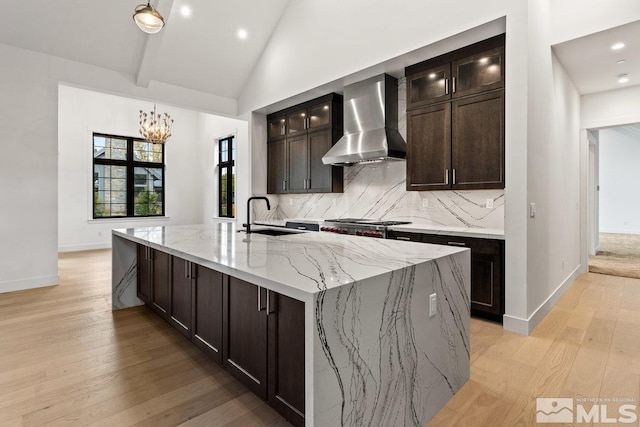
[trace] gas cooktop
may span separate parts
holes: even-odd
[[[373,219],[359,218],[341,218],[337,219],[331,219],[325,220],[320,228],[320,231],[330,232],[339,234],[343,234],[381,238],[386,238],[387,232],[387,228],[390,226],[404,224],[410,224],[410,222],[404,221],[386,221]]]

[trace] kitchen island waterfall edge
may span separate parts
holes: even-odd
[[[341,425],[346,426],[369,425],[401,426],[426,424],[470,377],[470,333],[469,329],[470,253],[468,249],[308,232],[277,237],[237,232],[233,224],[206,225],[137,228],[113,231],[113,310],[144,304],[136,297],[137,269],[137,245],[143,245],[240,279],[304,302],[305,322],[305,407],[304,422],[306,426]],[[429,302],[431,294],[436,294],[436,314],[429,317]]]

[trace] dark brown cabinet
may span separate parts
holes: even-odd
[[[504,241],[500,240],[415,233],[390,230],[387,237],[391,239],[464,247],[471,249],[471,314],[477,316],[500,322],[504,313]]]
[[[322,192],[343,192],[343,176],[342,167],[322,164],[322,157],[342,135],[342,97],[336,93],[325,96],[267,116],[267,158],[268,175],[267,180],[267,190],[269,194]]]
[[[266,289],[230,276],[225,284],[223,322],[224,320],[223,367],[257,395],[266,400],[267,396],[267,300]]]
[[[191,262],[177,257],[171,257],[171,292],[170,313],[169,320],[172,325],[188,338],[191,338],[192,310],[192,296],[193,282],[196,278],[194,270],[194,266]]]
[[[459,50],[406,68],[407,82],[407,190],[484,189],[505,188],[504,160],[504,34]]]
[[[206,353],[210,355],[217,363],[222,364],[223,322],[223,285],[225,277],[222,273],[195,264],[194,268],[197,273],[197,279],[195,282],[193,296],[193,332],[192,339],[193,343]]]
[[[268,310],[268,399],[274,407],[296,426],[304,426],[305,400],[305,369],[304,356],[305,352],[304,327],[304,303],[269,290],[267,310]]]
[[[269,194],[282,194],[287,193],[287,146],[285,140],[277,140],[279,141],[270,142],[267,146],[268,167],[267,186],[267,190]]]
[[[451,180],[453,189],[483,189],[504,188],[504,94],[504,90],[500,90],[452,101],[452,115],[453,119],[451,145],[452,176]]]
[[[407,114],[408,139],[407,152],[407,190],[439,190],[451,188],[449,180],[449,172],[451,168],[451,106],[448,102],[412,111]]]
[[[152,273],[152,255],[151,253],[152,249],[145,245],[137,244],[137,296],[148,305],[151,301]]]
[[[257,395],[266,401],[296,426],[304,426],[305,390],[305,362],[304,303],[239,279],[142,245],[137,245],[138,295],[153,310]]]
[[[170,312],[170,302],[171,294],[169,276],[170,255],[160,251],[152,250],[152,281],[151,308],[167,319]]]

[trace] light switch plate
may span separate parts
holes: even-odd
[[[426,197],[425,199],[422,199],[422,207],[426,207],[425,208],[429,206],[429,201]]]
[[[493,209],[494,207],[494,200],[491,198],[487,198],[486,201],[486,208],[489,209]]]
[[[534,203],[530,203],[530,217],[533,218],[536,216],[536,204]]]

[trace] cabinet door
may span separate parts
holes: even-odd
[[[407,108],[409,109],[447,100],[451,98],[450,80],[450,64],[446,63],[407,77]]]
[[[444,103],[408,112],[407,170],[407,190],[427,190],[450,189],[449,177],[451,166],[451,107],[449,103]]]
[[[137,244],[137,296],[148,305],[151,301],[151,271],[152,261],[150,257],[149,249],[146,245]]]
[[[333,170],[334,166],[326,165],[322,162],[322,158],[332,146],[331,135],[331,130],[312,133],[308,134],[309,170],[309,175],[307,183],[307,192],[331,192],[333,185]]]
[[[302,133],[306,133],[307,125],[307,109],[306,107],[288,114],[287,113],[286,133],[288,137],[294,136]]]
[[[191,338],[192,309],[192,279],[193,275],[192,268],[195,267],[191,262],[177,257],[172,257],[171,278],[171,304],[170,323],[180,331],[184,335]]]
[[[296,137],[287,139],[288,182],[287,183],[288,193],[305,193],[307,188],[308,168],[308,156],[307,135],[301,135]]]
[[[308,109],[308,116],[307,127],[308,131],[314,131],[323,129],[331,127],[332,107],[332,101],[330,100],[325,101],[325,102],[310,106]]]
[[[280,139],[286,137],[286,116],[270,116],[267,120],[267,140],[270,141]]]
[[[269,291],[268,304],[269,340],[268,338],[269,352],[268,400],[270,404],[296,426],[304,426],[305,396],[305,355],[304,312],[305,307],[303,302]]]
[[[284,140],[267,143],[267,168],[268,172],[267,183],[267,192],[270,194],[279,194],[287,192],[287,162],[286,141]]]
[[[193,297],[193,342],[206,353],[210,355],[217,363],[222,364],[223,324],[223,281],[225,276],[221,273],[201,266],[195,266],[194,273],[196,276]]]
[[[152,250],[153,263],[152,272],[152,301],[151,308],[158,312],[163,317],[168,318],[170,310],[170,280],[169,273],[170,257],[167,253],[155,250]]]
[[[504,90],[500,90],[486,94],[482,94],[452,102],[452,163],[454,170],[452,181],[454,189],[483,189],[504,188]]]
[[[472,314],[483,317],[502,322],[502,316],[504,313],[504,302],[503,267],[502,259],[501,242],[493,240],[474,239],[472,246],[471,277],[471,308]]]
[[[504,87],[504,48],[500,47],[472,55],[456,61],[452,65],[452,97],[454,98],[466,96],[497,89]]]
[[[223,365],[230,373],[244,384],[253,392],[263,399],[267,400],[267,335],[266,290],[257,286],[230,276],[225,286],[224,299],[225,300],[223,317],[225,322],[224,328]]]

